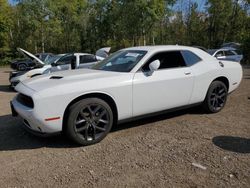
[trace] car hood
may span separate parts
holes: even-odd
[[[74,69],[76,70],[71,70],[63,71],[47,74],[27,80],[23,81],[24,82],[22,83],[31,89],[37,91],[39,91],[50,88],[69,84],[73,84],[81,82],[81,83],[86,81],[97,80],[109,77],[113,77],[123,73],[104,71],[89,69]]]
[[[44,65],[45,63],[37,57],[29,52],[21,48],[17,48],[18,52],[19,52],[24,55],[24,56],[30,58],[28,59],[34,60],[35,59],[38,64]]]

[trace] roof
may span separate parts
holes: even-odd
[[[189,50],[193,50],[198,48],[186,46],[176,45],[156,45],[154,46],[142,46],[132,47],[124,49],[125,50],[144,50],[148,51],[163,50],[186,50],[184,49]]]
[[[72,53],[75,55],[92,55],[94,54],[84,53]]]
[[[177,45],[157,45],[155,46],[144,46],[132,47],[124,49],[122,50],[144,50],[150,52],[147,54],[151,54],[160,51],[158,52],[163,51],[180,50],[187,50],[192,52],[199,56],[200,58],[210,60],[214,60],[214,56],[213,58],[211,55],[204,51],[198,48],[194,47],[185,46]]]

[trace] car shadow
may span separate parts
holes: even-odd
[[[217,136],[212,139],[213,144],[222,149],[225,150],[238,153],[246,154],[250,153],[250,139],[246,138],[237,137],[229,136]]]
[[[9,87],[11,86],[8,85],[0,85],[0,92],[4,92],[13,93],[15,92],[15,90]]]
[[[76,147],[76,145],[67,139],[65,136],[61,135],[45,138],[37,137],[25,131],[25,129],[21,126],[23,126],[22,119],[20,118],[15,118],[10,115],[6,115],[4,116],[0,116],[0,151],[9,151],[13,150],[30,149],[34,149],[43,147],[54,148],[65,148]]]
[[[64,135],[63,134],[51,137],[44,138],[35,136],[25,131],[23,127],[22,119],[20,118],[13,117],[10,115],[6,115],[4,116],[0,116],[0,151],[10,151],[14,150],[33,149],[45,147],[50,148],[70,148],[79,147],[79,145],[75,144]],[[168,113],[151,117],[144,118],[139,120],[135,120],[130,122],[124,123],[117,125],[112,128],[111,133],[122,130],[142,126],[149,123],[160,121],[168,119],[186,114],[199,114],[204,113],[197,108],[192,108],[190,109],[182,110]]]
[[[176,111],[170,112],[166,112],[158,115],[148,116],[138,119],[132,120],[128,122],[117,125],[112,128],[111,132],[119,131],[120,130],[132,128],[155,122],[161,121],[169,119],[183,115],[188,114],[203,114],[205,113],[204,110],[203,111],[201,107],[192,107],[194,108],[190,108]]]

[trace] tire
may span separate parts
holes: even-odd
[[[20,71],[24,71],[27,70],[27,65],[22,63],[23,64],[18,65],[17,69]]]
[[[219,81],[215,81],[211,83],[209,88],[205,99],[203,103],[203,108],[209,113],[216,113],[222,110],[224,107],[226,103],[228,92],[226,85],[223,82]]]
[[[110,131],[114,122],[112,109],[110,107],[106,102],[98,98],[88,98],[80,101],[74,104],[69,108],[69,112],[65,132],[68,137],[75,142],[81,145],[91,145],[99,142],[106,137],[106,136]]]

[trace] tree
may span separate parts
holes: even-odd
[[[208,4],[209,24],[208,32],[209,40],[209,47],[211,48],[218,47],[223,43],[225,42],[228,35],[229,27],[230,27],[229,20],[232,13],[233,8],[231,0],[219,0],[221,1],[213,0],[208,0]]]
[[[206,9],[199,9],[197,4],[192,1],[160,0],[75,0],[68,1],[66,0],[18,0],[16,5],[10,6],[7,0],[0,0],[0,56],[5,58],[10,50],[13,54],[17,47],[22,47],[33,53],[47,51],[45,52],[63,53],[80,51],[94,53],[98,48],[106,46],[111,46],[113,51],[129,46],[167,44],[197,45],[209,48],[215,48],[220,47],[223,42],[238,42],[243,44],[244,51],[249,51],[248,46],[250,33],[249,22],[249,0],[207,0]],[[181,9],[177,10],[172,6],[176,2],[181,3]]]
[[[80,38],[81,33],[85,30],[84,28],[86,24],[84,23],[85,19],[86,12],[87,2],[86,0],[70,0],[72,1],[64,0],[60,0],[53,2],[49,1],[49,8],[52,12],[51,16],[50,18],[52,22],[56,22],[57,23],[56,27],[58,27],[62,30],[60,34],[61,34],[59,38],[58,45],[60,45],[61,52],[68,52],[81,50],[81,36]]]
[[[206,13],[197,11],[198,5],[197,3],[191,3],[189,12],[187,16],[186,27],[187,25],[187,41],[188,45],[207,46],[207,41],[206,32],[207,20],[206,22],[207,17]],[[197,34],[199,34],[199,37],[197,37]]]
[[[3,59],[7,54],[8,56],[9,49],[10,51],[9,44],[9,34],[11,26],[11,8],[8,3],[7,0],[0,0],[0,58]]]

